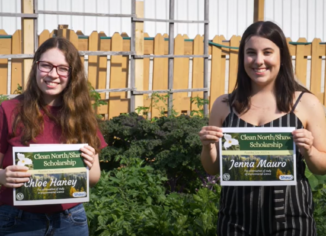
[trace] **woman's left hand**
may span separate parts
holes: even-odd
[[[90,168],[88,169],[91,169],[94,163],[95,157],[97,155],[94,148],[90,146],[85,146],[80,149],[81,151],[81,155],[84,159],[85,164]]]
[[[310,156],[311,151],[313,146],[313,142],[314,138],[311,132],[305,129],[298,129],[294,131],[293,130],[292,134],[297,147],[299,148],[300,153],[306,157],[306,156]]]

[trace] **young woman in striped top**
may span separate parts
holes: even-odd
[[[322,175],[326,173],[326,125],[323,107],[317,98],[297,82],[294,77],[291,58],[285,37],[281,29],[275,24],[271,22],[256,22],[249,26],[244,33],[240,43],[237,81],[234,91],[229,95],[223,95],[216,99],[210,114],[209,126],[203,127],[199,134],[203,145],[201,157],[202,165],[209,174],[214,175],[219,172],[219,164],[217,144],[223,133],[223,127],[297,127],[293,134],[297,149],[296,153],[297,159],[297,186],[226,186],[222,188],[218,221],[218,236],[238,235],[251,236],[255,235],[260,236],[279,235],[316,236],[316,228],[313,216],[313,203],[311,190],[305,174],[305,162],[312,173]]]

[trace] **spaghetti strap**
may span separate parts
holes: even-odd
[[[302,96],[305,92],[306,91],[302,91],[298,98],[297,99],[293,107],[292,108],[291,113],[293,113],[296,107]]]

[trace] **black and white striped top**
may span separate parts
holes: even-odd
[[[312,193],[308,181],[304,175],[305,167],[302,156],[297,150],[296,154],[297,160],[297,186],[226,186],[222,187],[220,203],[220,209],[218,217],[218,235],[221,236],[285,236],[316,236],[316,226],[313,217],[313,204]],[[301,93],[294,106],[291,112],[280,117],[259,127],[295,127],[298,129],[303,128],[302,122],[298,118],[293,112],[303,93]],[[233,112],[232,107],[230,107],[230,112],[223,123],[222,127],[256,127],[240,118]]]

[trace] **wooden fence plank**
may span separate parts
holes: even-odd
[[[126,78],[123,78],[122,69],[122,56],[118,55],[119,56],[111,56],[110,79],[110,87],[111,89],[118,88],[126,88],[127,86],[127,82],[128,82]],[[109,118],[120,115],[121,111],[118,105],[120,103],[120,99],[125,99],[126,97],[126,92],[110,92],[109,105]],[[116,33],[115,33],[112,38],[111,43],[111,50],[114,51],[122,51],[123,47],[123,40],[120,34]],[[115,106],[114,103],[119,103]]]
[[[107,75],[107,56],[98,56],[99,65],[98,72],[98,84],[97,88],[100,89],[106,89]],[[108,114],[108,101],[106,105],[101,105],[99,108],[98,106],[97,113],[100,114]],[[107,40],[105,40],[101,39],[100,41],[99,39],[99,50],[102,51],[103,51],[103,44],[106,44]],[[106,93],[100,93],[101,97],[102,100],[106,99]],[[99,32],[99,37],[104,37],[106,36],[103,32]]]
[[[21,87],[23,83],[23,59],[12,59],[11,70],[11,89],[10,93],[12,94],[17,90],[18,86],[18,83]],[[20,54],[22,53],[21,42],[21,30],[18,30],[13,34],[12,39],[12,44],[11,53],[14,54]]]
[[[193,62],[192,67],[193,65],[192,72],[192,88],[203,88],[204,84],[203,82],[204,62],[203,58],[193,58],[192,60]],[[194,40],[193,43],[193,55],[203,55],[203,37],[199,35],[197,35]],[[192,92],[191,96],[192,100],[198,96],[199,98],[203,98],[203,92]],[[191,110],[198,110],[198,106],[193,103],[192,105],[191,103]]]
[[[169,37],[169,36],[166,32],[164,35],[163,33],[164,43],[164,55],[168,55],[168,45],[169,41],[164,39],[168,39]]]
[[[209,109],[211,109],[215,100],[221,95],[225,94],[225,57],[222,58],[222,47],[212,46],[211,68],[211,72],[210,93],[210,98]],[[212,41],[213,43],[222,44],[224,39],[225,39],[224,36],[215,36]]]
[[[129,56],[122,56],[121,59],[121,78],[122,78],[121,82],[121,86],[124,86],[124,88],[127,88],[128,86],[129,69]],[[121,99],[127,99],[127,92],[121,92]],[[129,41],[130,43],[130,40],[123,40],[121,34],[122,46],[121,51],[123,51],[124,43],[124,41]],[[127,111],[124,112],[128,112],[128,109]],[[130,45],[129,46],[130,48]]]
[[[296,48],[296,46],[289,43],[290,42],[292,42],[291,38],[286,38],[288,45],[289,51],[291,56],[295,56]]]
[[[230,49],[229,52],[229,73],[228,88],[228,92],[231,93],[234,89],[236,82],[237,76],[238,58],[238,50],[236,49]],[[239,47],[240,41],[241,40],[240,36],[232,36],[230,40],[230,46],[233,47]]]
[[[68,36],[68,25],[58,25],[57,34],[58,37],[66,38],[70,38]]]
[[[188,73],[189,69],[189,59],[187,58],[175,58],[174,61],[173,85],[173,89],[187,89],[188,87],[188,83],[189,77]],[[187,113],[190,111],[188,94],[189,93],[186,92],[182,93],[174,93],[173,96],[173,109],[178,113]],[[177,55],[184,55],[185,45],[184,37],[183,36],[179,34],[175,39],[174,50],[174,54]]]
[[[70,30],[69,31],[69,35],[68,33],[69,37],[69,41],[78,49],[79,45],[78,35],[74,32],[76,31]]]
[[[145,90],[147,91],[149,87],[149,80],[150,64],[150,58],[144,58],[143,61],[144,66],[143,79],[143,90]],[[151,50],[147,49],[148,50],[146,53],[146,47],[145,45],[145,49],[144,53],[147,54],[152,54],[152,48]],[[149,37],[147,33],[146,34],[145,32],[144,37]],[[147,40],[145,42],[149,41],[151,40]]]
[[[78,41],[78,49],[81,51],[88,51],[89,49],[89,38],[79,38]]]
[[[1,83],[0,90],[0,94],[8,94],[7,90],[8,82],[8,59],[0,59],[0,85]],[[11,44],[12,42],[11,38],[0,38],[0,54],[11,54]],[[3,31],[2,34],[2,35],[6,35]]]
[[[311,74],[310,78],[311,78],[310,84],[311,92],[316,95],[320,102],[323,102],[323,95],[321,91],[321,77],[322,63],[322,59],[319,57],[320,45],[321,40],[319,38],[315,38],[312,43],[311,48]]]
[[[89,48],[88,41],[90,39],[86,38],[79,38],[78,36],[78,50],[81,51],[88,51]],[[76,34],[79,36],[83,36],[83,33],[82,32],[78,30],[77,32],[76,30]],[[84,63],[84,56],[81,56],[82,63]]]
[[[254,16],[253,18],[254,22],[261,21],[265,20],[264,19],[264,13],[265,7],[264,9],[265,4],[265,0],[254,0]]]
[[[131,41],[131,39],[123,39],[123,51],[130,51]],[[129,38],[129,36],[125,33],[121,33],[121,37]]]
[[[307,59],[304,57],[308,55],[304,52],[306,52],[306,47],[309,45],[296,45],[296,57],[295,70],[295,74],[298,79],[302,85],[306,86],[307,84],[306,78],[307,68]],[[300,39],[296,42],[307,42],[305,38],[298,38]],[[309,87],[308,89],[310,89]]]
[[[153,86],[153,90],[158,90],[167,89],[168,87],[168,59],[166,58],[154,58],[153,80],[152,84]],[[164,38],[161,34],[157,34],[154,40],[154,55],[164,55]],[[152,107],[151,113],[152,117],[159,116],[159,110]],[[158,102],[156,105],[160,107],[164,107],[165,110],[167,105],[162,102]],[[167,95],[163,93],[159,95],[162,96]]]
[[[88,59],[88,80],[93,87],[96,88],[97,88],[98,84],[97,82],[98,66],[98,56],[89,56]],[[98,51],[99,45],[98,47],[99,42],[99,38],[98,33],[99,32],[93,31],[91,35],[89,37],[89,44],[88,42],[89,47],[89,51]]]
[[[188,36],[187,35],[183,35],[185,40],[185,55],[192,55],[193,53],[193,40],[190,40]]]
[[[38,40],[38,46],[39,46],[43,43],[48,39],[50,38],[50,32],[47,30],[43,30],[41,34],[39,35]]]
[[[154,50],[154,40],[144,40],[144,55],[148,55],[153,54]],[[149,34],[148,33],[144,33],[144,38],[149,38]]]
[[[120,115],[121,114],[125,113],[129,113],[130,99],[121,99],[118,97],[111,97],[109,101],[109,110],[110,110],[109,114],[108,119],[112,119],[112,118]]]
[[[188,84],[186,88],[190,87],[189,86],[190,74],[190,69],[193,69],[191,68],[190,67],[190,58],[184,58],[184,65],[183,63],[184,72],[183,72]],[[184,107],[183,107],[181,112],[183,113],[187,113],[189,116],[191,109],[191,101],[190,103],[191,97],[191,93],[187,93],[187,95],[184,99],[183,101]],[[187,44],[190,45],[191,52],[190,50],[189,54],[193,54],[192,49],[193,42],[189,42],[185,40],[190,38],[188,36],[184,34],[183,36],[184,40],[184,55],[187,55]]]
[[[50,33],[50,38],[55,37],[56,33],[57,30],[52,30]]]

